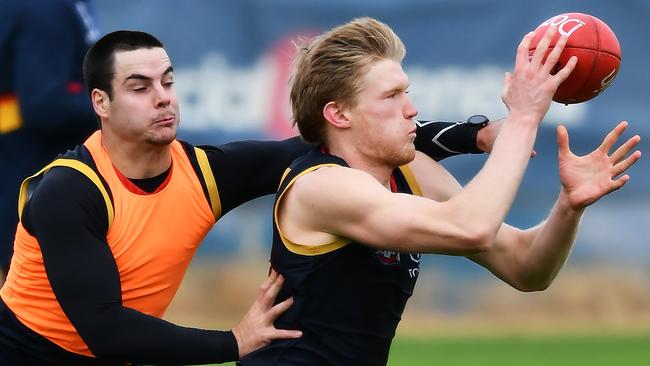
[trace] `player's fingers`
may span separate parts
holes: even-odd
[[[543,59],[546,54],[552,39],[555,35],[558,29],[554,26],[549,26],[541,39],[537,45],[531,60],[531,65],[536,68],[536,69],[542,65]]]
[[[276,298],[284,283],[284,279],[282,275],[277,275],[275,281],[271,284],[269,288],[264,294],[262,301],[262,304],[266,310],[271,307],[275,301]]]
[[[556,43],[552,50],[549,54],[543,66],[543,71],[547,74],[551,73],[551,72],[556,65],[565,46],[567,42],[568,38],[567,36],[561,36]]]
[[[275,270],[271,270],[270,274],[262,284],[261,284],[259,293],[261,297],[262,296],[266,293],[273,283],[277,280],[278,274]]]
[[[613,176],[617,176],[621,174],[631,167],[633,165],[639,160],[641,156],[641,152],[639,151],[635,151],[634,153],[621,162],[613,166],[612,173]]]
[[[571,56],[566,65],[561,69],[553,76],[553,80],[554,80],[557,86],[558,86],[568,78],[575,68],[578,61],[578,60],[576,56]]]
[[[601,144],[598,149],[604,153],[608,153],[609,151],[614,145],[618,139],[627,127],[627,121],[622,121],[611,131],[608,133]]]
[[[573,154],[570,150],[569,143],[569,136],[566,127],[562,125],[558,125],[557,131],[558,154],[561,156]]]
[[[618,148],[617,148],[613,154],[611,154],[610,158],[613,164],[617,164],[631,151],[637,146],[640,141],[640,135],[635,135],[629,139],[622,145]]]
[[[510,72],[506,72],[505,71],[503,84],[501,94],[502,101],[505,103],[506,99],[506,96],[510,87],[512,80],[512,75]]]
[[[260,286],[257,298],[256,303],[262,306],[267,308],[270,306],[266,298],[270,289],[272,288],[273,284],[277,282],[279,274],[273,270],[272,270],[270,274],[266,279]]]
[[[529,65],[529,45],[535,34],[535,33],[531,31],[523,37],[517,49],[515,63],[515,72],[521,71]]]
[[[629,175],[624,175],[617,179],[612,181],[609,192],[612,192],[617,190],[624,186],[629,180],[630,179]]]
[[[302,332],[298,330],[297,330],[275,329],[269,338],[272,340],[277,339],[294,339],[299,338],[302,336]]]
[[[268,314],[271,320],[272,321],[273,321],[290,308],[293,304],[293,298],[289,298],[275,305],[269,310]]]

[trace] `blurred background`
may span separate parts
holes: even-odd
[[[614,83],[597,98],[586,103],[568,106],[554,103],[540,131],[536,145],[537,156],[531,162],[508,222],[518,226],[534,226],[546,217],[559,190],[555,125],[564,123],[569,128],[572,149],[577,153],[590,152],[620,119],[631,122],[626,136],[642,135],[641,150],[650,154],[650,75],[649,70],[650,0],[588,1],[547,0],[542,2],[491,0],[389,0],[355,1],[331,0],[240,0],[236,1],[186,0],[99,0],[94,3],[99,28],[102,34],[118,29],[136,29],[153,33],[163,41],[173,62],[181,110],[181,138],[197,144],[217,144],[240,139],[278,139],[296,134],[291,128],[287,86],[292,48],[290,41],[300,35],[314,35],[358,16],[373,16],[389,24],[402,39],[409,51],[403,65],[411,80],[410,94],[419,109],[419,119],[456,121],[481,112],[493,119],[506,115],[500,96],[503,73],[513,66],[515,48],[523,35],[550,17],[565,12],[587,12],[606,22],[616,33],[622,48],[622,66]],[[421,350],[404,340],[429,338],[499,336],[515,338],[569,335],[589,339],[606,334],[636,337],[636,341],[625,340],[620,344],[639,344],[637,352],[647,352],[640,358],[650,359],[650,325],[650,243],[647,232],[650,222],[650,160],[645,156],[630,172],[632,179],[621,191],[615,192],[590,208],[584,216],[573,254],[551,288],[543,293],[523,294],[508,287],[480,267],[463,258],[425,255],[415,294],[406,310],[393,353],[441,352],[453,346],[434,348],[435,341],[424,342]],[[194,326],[232,326],[246,310],[267,270],[271,236],[271,196],[247,204],[222,218],[203,244],[166,318]],[[479,170],[486,156],[475,155],[450,158],[442,162],[464,184]],[[391,364],[410,364],[415,362],[393,356]],[[620,354],[633,352],[625,348],[615,348]],[[540,352],[539,358],[551,357],[549,352]],[[589,354],[609,346],[596,346]]]

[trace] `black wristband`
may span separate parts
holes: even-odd
[[[466,122],[468,134],[468,140],[473,141],[475,150],[467,152],[471,153],[485,153],[477,146],[477,139],[478,131],[483,128],[489,123],[489,119],[483,115],[473,115],[468,118]]]

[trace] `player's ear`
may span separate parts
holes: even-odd
[[[326,120],[330,123],[336,127],[341,128],[347,128],[350,126],[350,122],[346,114],[342,105],[334,101],[330,101],[324,106],[323,111],[323,115]]]
[[[91,102],[94,110],[96,114],[100,117],[104,118],[108,118],[109,101],[110,101],[107,93],[101,90],[94,88],[91,93]]]

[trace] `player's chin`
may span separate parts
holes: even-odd
[[[168,145],[173,142],[176,138],[176,128],[167,128],[162,131],[158,131],[149,135],[147,139],[147,142],[153,145]]]
[[[415,149],[413,145],[413,148],[408,151],[406,161],[404,164],[405,164],[409,163],[413,161],[415,157]]]
[[[414,160],[415,156],[415,148],[413,144],[412,143],[407,145],[404,149],[401,154],[398,155],[394,165],[398,166],[405,165],[409,163]]]

